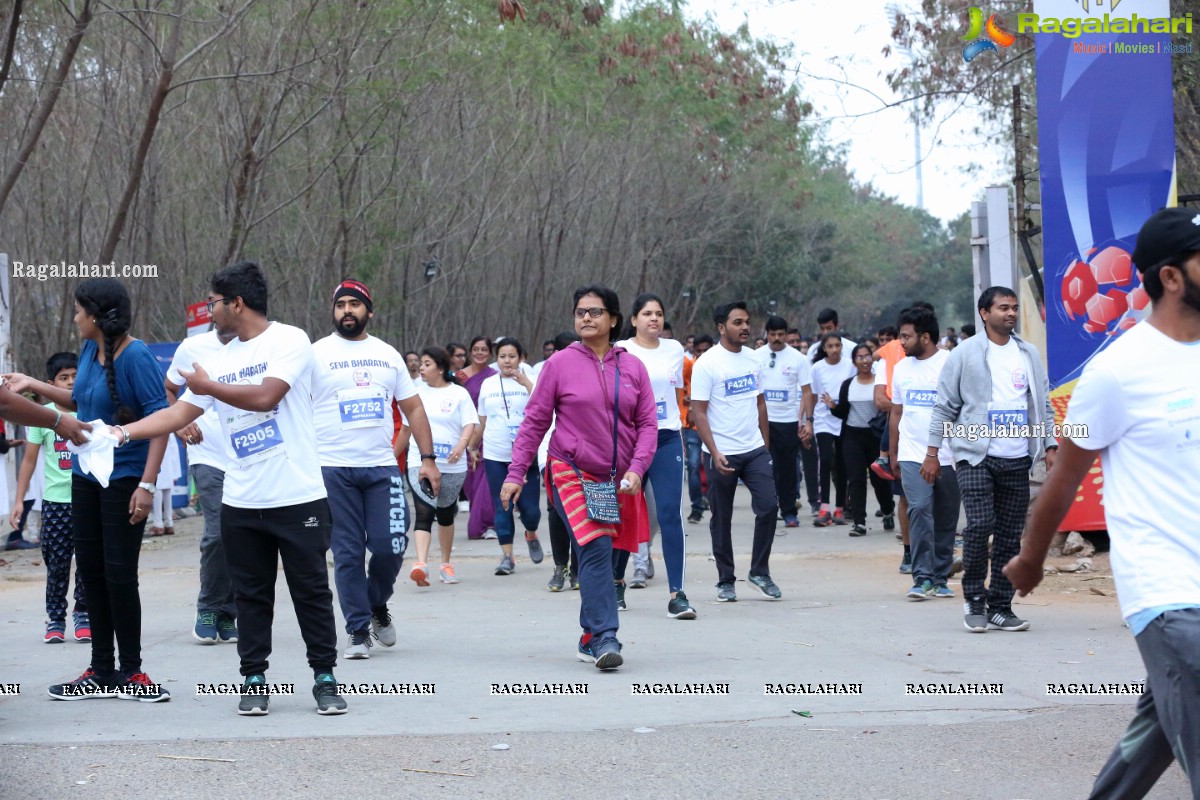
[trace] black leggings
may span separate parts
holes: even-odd
[[[425,500],[421,491],[413,491],[412,495],[415,502],[415,519],[414,530],[431,532],[435,520],[439,526],[453,526],[458,511],[457,502],[448,506],[436,508]]]
[[[91,668],[101,675],[109,675],[116,667],[116,656],[119,651],[119,668],[126,673],[140,672],[142,663],[140,650],[141,608],[138,581],[138,566],[145,520],[135,524],[130,523],[129,503],[139,481],[138,477],[113,479],[107,488],[102,488],[99,483],[79,475],[72,475],[72,524],[78,575],[83,581],[92,631]]]
[[[840,436],[829,433],[817,433],[820,492],[821,503],[830,504],[830,481],[832,477],[837,509],[844,507],[846,488],[846,473],[843,460]]]
[[[862,428],[843,425],[841,443],[847,483],[848,504],[847,513],[853,523],[866,524],[866,485],[868,477],[880,507],[886,517],[894,514],[894,501],[890,484],[868,468],[878,456],[879,437],[870,427]]]
[[[570,565],[570,573],[578,575],[578,553],[572,546],[572,536],[566,524],[556,509],[553,500],[553,492],[547,492],[547,517],[552,555],[553,560],[556,566],[565,566]]]

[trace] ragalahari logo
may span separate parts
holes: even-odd
[[[1009,47],[1015,40],[1015,36],[1001,29],[997,23],[995,13],[988,17],[985,24],[983,11],[977,7],[968,8],[969,20],[968,31],[961,39],[969,43],[963,49],[963,61],[970,62],[981,53],[989,50],[996,51],[998,46],[1003,47]],[[987,39],[980,39],[981,34],[986,34]]]

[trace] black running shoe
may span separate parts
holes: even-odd
[[[116,698],[121,683],[120,676],[116,673],[106,678],[100,678],[90,666],[80,677],[68,682],[51,685],[47,691],[51,699],[71,701],[75,700]]]
[[[317,676],[313,689],[313,694],[317,707],[317,713],[323,715],[339,715],[347,712],[347,704],[340,694],[338,683],[331,673],[324,673]]]
[[[690,620],[696,619],[697,615],[695,610],[688,601],[687,597],[683,591],[679,591],[674,598],[669,601],[668,608],[668,617],[673,619]]]
[[[264,675],[259,674],[247,676],[241,690],[241,696],[238,708],[238,714],[246,716],[266,716],[269,712],[269,696]]]

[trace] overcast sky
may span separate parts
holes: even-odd
[[[688,0],[689,15],[698,18],[710,13],[723,29],[734,30],[747,19],[752,36],[794,45],[794,64],[804,97],[815,105],[817,116],[829,122],[828,141],[845,145],[847,162],[857,179],[906,204],[916,205],[917,188],[913,123],[903,107],[882,108],[898,99],[889,89],[882,75],[900,65],[902,56],[883,57],[880,50],[890,42],[890,24],[884,1],[870,0]],[[1008,183],[1003,156],[964,133],[975,123],[968,112],[961,112],[940,124],[921,127],[924,208],[945,222],[968,210],[970,202],[981,199],[985,186]],[[985,167],[976,174],[965,174],[960,167],[970,162]]]

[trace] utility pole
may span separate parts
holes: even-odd
[[[1031,207],[1026,201],[1026,185],[1024,163],[1024,146],[1022,98],[1020,84],[1013,84],[1013,114],[1014,158],[1015,172],[1013,180],[1015,192],[1015,228],[1017,239],[1029,269],[1029,273],[1039,302],[1044,302],[1045,292],[1042,276],[1036,260],[1030,240],[1041,232],[1040,228],[1035,226],[1029,213]]]

